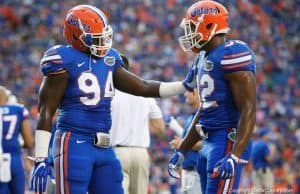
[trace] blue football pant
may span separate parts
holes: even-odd
[[[226,130],[220,130],[207,133],[209,137],[204,140],[201,150],[199,152],[198,165],[197,163],[198,172],[200,176],[201,189],[203,194],[236,193],[239,185],[239,182],[243,165],[239,164],[236,168],[235,175],[231,178],[226,180],[218,178],[211,178],[215,164],[233,149],[233,142],[228,139],[228,133],[232,130],[230,129]],[[251,152],[251,142],[250,142],[244,152],[242,156],[243,159],[248,160],[250,156]]]
[[[123,194],[122,183],[123,176],[120,163],[115,154],[112,148],[101,148],[93,146],[93,138],[88,136],[71,132],[64,132],[57,130],[55,134],[52,152],[55,157],[56,181],[56,194],[86,194],[87,190],[91,194]]]
[[[0,183],[0,194],[24,194],[25,190],[25,177],[23,165],[22,158],[21,154],[12,154],[11,157],[11,181],[7,183]]]

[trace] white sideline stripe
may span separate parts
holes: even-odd
[[[252,58],[252,56],[251,55],[247,55],[247,56],[240,57],[232,59],[221,60],[221,65],[228,65],[232,64],[245,62],[251,60]]]
[[[41,60],[41,63],[44,63],[45,61],[54,60],[58,60],[62,59],[60,55],[55,55],[51,56],[45,57]]]
[[[63,171],[64,173],[63,169],[64,171],[63,161],[64,157],[63,152],[64,142],[66,134],[66,133],[65,131],[62,135],[60,145],[61,146],[60,149],[60,162],[59,160],[60,164],[60,186],[61,194],[65,194],[64,187],[64,176]]]
[[[227,194],[228,192],[229,187],[228,189],[231,178],[227,178],[229,179],[226,179],[223,191],[223,194]]]

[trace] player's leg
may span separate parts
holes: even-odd
[[[207,172],[208,170],[207,179],[207,184],[206,193],[210,194],[213,193],[236,193],[238,187],[242,169],[244,165],[238,165],[236,169],[235,175],[231,178],[226,180],[218,178],[212,178],[211,176],[216,163],[232,150],[233,146],[233,142],[227,138],[228,132],[224,130],[225,131],[218,131],[214,132],[211,134],[209,134],[210,139],[208,141],[209,149],[208,147],[209,152],[207,160],[208,158]],[[251,144],[250,142],[242,156],[243,159],[248,160],[250,155],[251,149]]]
[[[132,160],[131,158],[131,154],[130,149],[132,148],[126,147],[115,147],[114,150],[116,154],[118,159],[120,160],[122,169],[123,177],[122,185],[124,190],[124,194],[130,194],[129,189],[130,183],[131,165]]]
[[[84,136],[69,132],[56,131],[52,150],[55,157],[56,183],[56,194],[86,194],[88,189],[89,182],[91,177],[94,159],[94,155],[93,151],[94,147],[92,138],[88,138]]]
[[[149,181],[150,159],[148,152],[146,148],[130,148],[131,150],[132,158],[132,168],[130,176],[130,183],[131,183],[129,187],[130,194],[140,194],[147,193]]]
[[[0,182],[0,192],[1,194],[4,193],[4,194],[9,193],[9,189],[7,188],[9,188],[8,183],[6,183]]]
[[[21,154],[16,154],[18,155],[12,155],[11,158],[11,176],[12,178],[10,182],[9,183],[9,187],[10,193],[13,193],[24,194],[25,188],[25,176],[24,171]]]
[[[217,178],[213,178],[211,177],[216,163],[220,160],[227,154],[231,151],[233,146],[233,142],[227,138],[228,131],[226,130],[219,130],[217,131],[209,132],[208,137],[205,141],[206,142],[207,158],[207,182],[206,191],[205,193],[209,194],[213,194],[226,193],[225,189],[226,190],[227,190],[230,183],[233,184],[234,180],[228,179],[226,181],[223,179]]]
[[[197,164],[197,170],[200,177],[200,181],[201,189],[202,193],[205,193],[207,182],[207,159],[205,155],[205,150],[206,146],[204,141],[202,148],[199,152]]]
[[[89,187],[89,194],[123,194],[122,181],[123,177],[122,175],[122,171],[120,162],[117,158],[112,148],[94,148],[94,153],[97,158],[97,161],[93,169],[92,175]]]

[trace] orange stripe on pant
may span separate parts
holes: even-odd
[[[220,179],[220,181],[218,187],[217,194],[222,194],[225,188],[224,189],[225,184],[225,180],[224,179]],[[233,146],[233,142],[232,141],[228,139],[228,141],[225,154],[226,155],[231,152]],[[230,181],[231,181],[230,184],[231,186],[231,182],[235,181],[234,180],[233,176]],[[232,191],[232,189],[229,189],[227,193],[231,193]],[[228,129],[229,133],[232,131],[232,128],[230,128]]]
[[[71,132],[67,132],[67,134],[64,141],[63,150],[64,157],[63,160],[63,165],[64,181],[64,188],[65,194],[70,194],[68,180],[67,182],[68,170],[68,147],[69,141],[71,134]]]
[[[60,154],[61,140],[61,134],[59,131],[57,139],[56,155],[55,161],[56,167],[56,190],[57,194],[61,194],[60,189],[60,183],[59,185],[60,181],[60,156],[61,158]]]

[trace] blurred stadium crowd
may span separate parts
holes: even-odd
[[[191,62],[192,57],[183,53],[179,47],[177,39],[182,32],[179,27],[180,22],[186,8],[193,3],[189,0],[110,0],[90,1],[16,0],[1,1],[0,8],[0,85],[6,85],[30,111],[32,124],[34,128],[37,115],[37,95],[42,76],[39,69],[39,61],[45,49],[55,44],[65,43],[62,34],[62,26],[66,12],[71,7],[77,4],[92,4],[103,10],[108,16],[114,31],[114,41],[113,46],[129,57],[133,66],[131,70],[145,78],[166,81],[173,81],[183,79]],[[263,129],[269,129],[270,142],[274,145],[276,152],[272,167],[275,178],[275,188],[293,188],[295,192],[300,183],[300,63],[300,38],[298,34],[300,30],[300,4],[298,0],[218,0],[227,6],[230,12],[232,30],[229,38],[245,40],[255,52],[257,67],[257,89],[258,93],[256,133]],[[163,139],[152,139],[151,154],[152,158],[151,177],[149,190],[153,193],[174,193],[178,184],[167,176],[167,161],[172,151],[167,143],[175,136],[173,130],[167,130],[167,133]],[[163,114],[176,116],[179,120],[192,111],[184,103],[183,95],[175,98],[159,100]],[[242,178],[241,188],[251,188],[251,165],[248,165]]]

